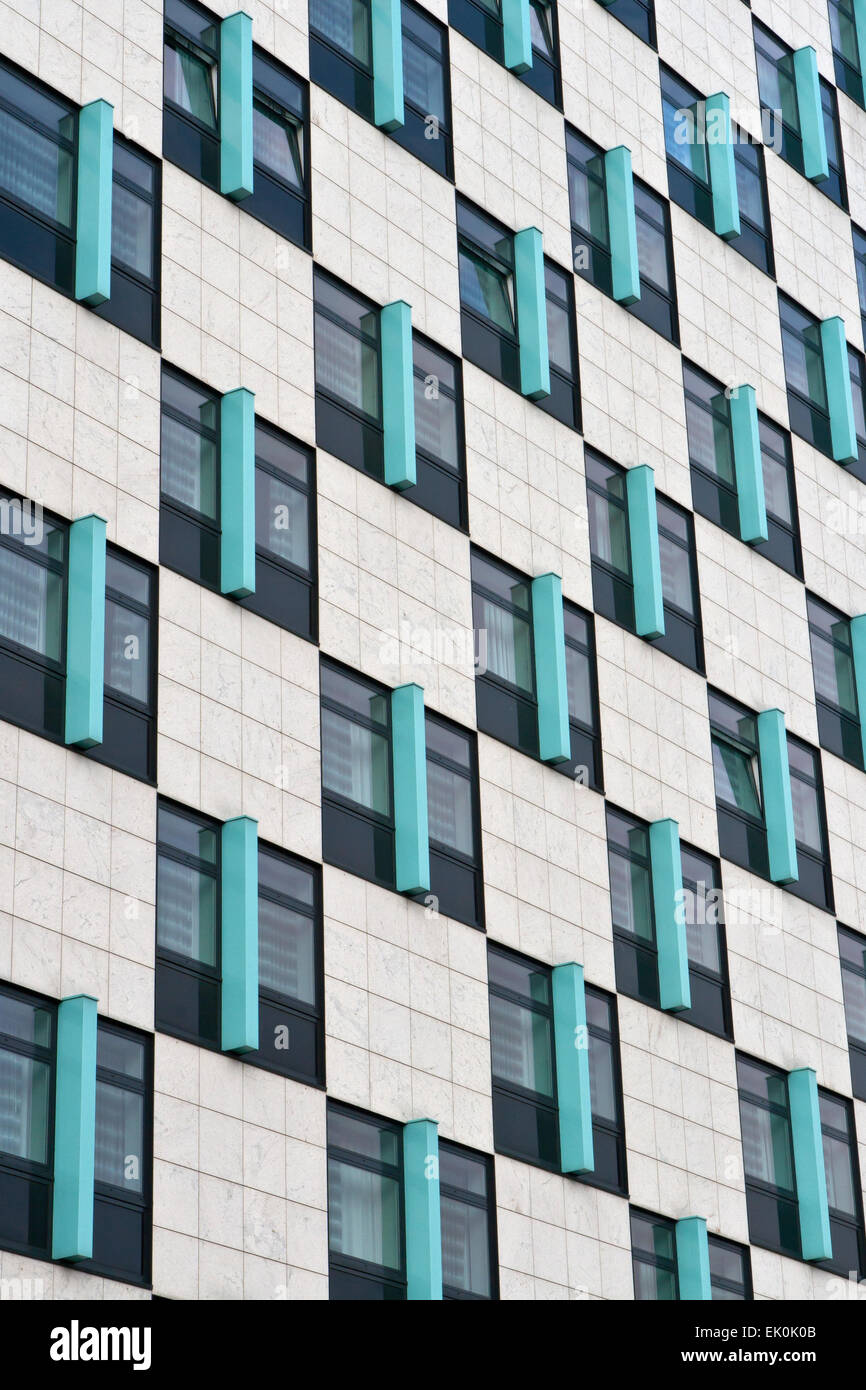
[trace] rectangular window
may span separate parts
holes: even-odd
[[[520,370],[515,301],[513,235],[506,228],[457,199],[458,253],[463,356],[516,391],[520,391]]]
[[[406,1299],[406,1276],[401,1125],[330,1102],[327,1107],[329,1272],[331,1300],[393,1301]]]
[[[594,604],[595,611],[633,632],[635,627],[633,573],[631,565],[625,470],[587,448],[585,458]],[[703,649],[693,524],[689,514],[657,494],[657,514],[665,631],[650,644],[695,670],[703,672]]]
[[[449,1142],[439,1141],[439,1171],[442,1251],[443,1295],[444,1300],[498,1300],[498,1260],[496,1234],[496,1209],[493,1162],[489,1157]]]
[[[321,664],[321,701],[323,858],[336,866],[392,889],[395,883],[391,750],[390,692],[378,684],[323,660]]]
[[[413,365],[417,480],[415,486],[404,490],[402,495],[455,527],[468,529],[466,487],[462,368],[462,362],[417,333],[413,333]]]
[[[829,605],[807,593],[807,607],[820,745],[858,767],[863,768],[863,753],[849,620]]]
[[[24,526],[13,524],[21,500],[6,495],[0,501],[9,507],[10,524],[0,528],[0,712],[7,721],[60,742],[64,739],[67,541],[69,527],[42,514],[41,539],[35,527],[32,534],[25,534]],[[22,524],[27,513],[21,508]]]
[[[218,591],[220,583],[219,439],[220,398],[218,394],[163,365],[162,376],[161,455],[160,562],[193,580]]]
[[[113,546],[108,546],[106,558],[105,636],[103,723],[103,742],[87,751],[87,755],[140,779],[156,782],[156,694],[157,580],[154,568]]]
[[[0,989],[0,1248],[48,1260],[51,1248],[51,1198],[52,1194],[56,1005],[4,984]]]
[[[259,1049],[244,1059],[310,1084],[324,1084],[324,978],[320,876],[317,870],[285,852],[260,842],[258,857],[259,1006]]]
[[[545,261],[546,309],[551,390],[548,396],[540,398],[537,403],[541,408],[573,429],[580,429],[580,403],[576,338],[573,277],[559,270],[551,261]]]
[[[165,158],[178,165],[193,177],[215,189],[220,187],[220,157],[218,97],[219,22],[214,15],[191,0],[165,0],[163,149]]]
[[[837,87],[859,104],[864,106],[864,88],[858,43],[855,25],[853,0],[828,0],[829,18]]]
[[[632,1209],[630,1213],[634,1294],[636,1300],[675,1301],[679,1298],[676,1255],[675,1224],[670,1220]]]
[[[607,222],[604,153],[600,147],[567,127],[566,141],[574,270],[610,297],[613,291],[609,233]],[[634,178],[634,199],[641,298],[624,308],[677,346],[679,339],[672,240],[668,204],[640,180]]]
[[[558,1171],[559,1151],[551,974],[549,968],[488,944],[488,963],[494,1132],[496,1151]]]
[[[161,325],[160,298],[160,276],[161,168],[157,161],[115,133],[113,152],[111,291],[110,298],[94,309],[97,314],[154,348],[159,348]]]
[[[504,565],[473,550],[471,556],[473,603],[473,623],[478,651],[476,678],[477,723],[480,730],[534,757],[538,757],[538,738],[530,581]]]
[[[866,233],[852,224],[852,234],[860,313],[864,336],[866,341]]]
[[[615,996],[587,985],[585,993],[591,1102],[594,1168],[592,1172],[582,1176],[582,1181],[623,1194],[627,1193],[627,1168],[617,1009]]]
[[[866,360],[861,352],[848,345],[848,362],[857,446],[857,458],[846,467],[846,472],[857,478],[862,482],[866,482]]]
[[[860,1280],[866,1272],[866,1239],[864,1233],[861,1186],[853,1108],[852,1102],[819,1087],[819,1102],[825,1174],[829,1211],[832,1246],[832,1258],[821,1265],[847,1277],[854,1271]]]
[[[316,499],[314,454],[310,449],[271,426],[257,420],[255,430],[255,491],[256,591],[240,601],[240,605],[301,636],[316,640],[318,616],[316,573],[317,556],[315,507]]]
[[[295,244],[309,250],[311,243],[308,137],[308,85],[256,46],[253,52],[253,152],[254,174],[253,194],[243,199],[242,207],[249,213]]]
[[[654,0],[615,0],[611,3],[601,0],[607,13],[615,17],[652,48],[656,48],[656,33],[654,7]]]
[[[473,926],[484,927],[484,906],[476,742],[474,736],[429,711],[426,715],[426,762],[430,868],[430,890],[439,912]]]
[[[760,24],[753,20],[754,38],[763,129],[766,144],[781,141],[780,156],[800,173],[804,172],[803,146],[797,93],[794,75],[794,51]],[[847,192],[843,165],[836,93],[831,85],[819,77],[824,131],[830,176],[815,182],[815,186],[847,211]]]
[[[695,510],[736,537],[740,535],[738,500],[730,417],[730,402],[723,385],[684,361],[683,373],[693,504]],[[803,577],[794,475],[789,436],[761,414],[758,420],[768,532],[768,540],[754,545],[756,551],[797,577]]]
[[[866,938],[838,924],[837,931],[853,1093],[858,1099],[866,1100]]]
[[[769,874],[767,838],[760,788],[756,719],[753,713],[723,696],[710,692],[709,709],[720,852],[722,856],[766,878]]]
[[[676,1016],[723,1037],[733,1038],[720,865],[717,860],[683,843],[681,853],[691,1009],[681,1012]]]
[[[188,810],[162,802],[158,803],[155,1015],[156,1029],[217,1050],[220,1044],[220,831],[218,823]]]
[[[737,1068],[749,1234],[751,1243],[797,1258],[801,1254],[799,1222],[787,1077],[785,1073],[765,1064],[738,1055]]]
[[[567,687],[571,751],[571,761],[555,766],[597,791],[604,789],[598,694],[594,620],[592,615],[568,602],[563,603]]]
[[[561,107],[561,88],[559,66],[557,0],[529,0],[532,65],[527,71],[515,75],[551,104]],[[449,0],[449,24],[497,62],[504,63],[504,36],[501,0]]]
[[[713,201],[703,96],[665,67],[661,67],[660,74],[667,167],[670,198],[711,230],[715,231]],[[732,124],[731,130],[741,227],[741,233],[727,242],[764,271],[772,273],[773,262],[762,150],[752,143],[747,134]]]
[[[749,1248],[710,1234],[708,1238],[711,1293],[712,1301],[737,1301],[750,1300],[753,1298]]]
[[[788,891],[828,911],[833,911],[834,900],[826,822],[820,754],[815,750],[789,733],[787,741],[797,856],[798,880],[786,885]]]

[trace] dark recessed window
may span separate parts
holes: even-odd
[[[534,757],[539,752],[533,650],[531,584],[526,578],[504,565],[473,550],[471,557],[474,626],[477,646],[476,692],[477,722],[480,730]]]
[[[430,711],[426,712],[426,761],[431,893],[440,912],[472,926],[484,926],[484,905],[476,742],[475,737]]]
[[[592,1172],[581,1176],[580,1181],[625,1194],[628,1187],[624,1115],[621,1077],[617,1010],[615,996],[587,985],[585,990],[594,1164]]]
[[[376,683],[323,660],[321,667],[321,701],[323,856],[327,862],[392,889],[395,885],[394,842],[395,835],[392,790],[390,692]]]
[[[691,1008],[679,1013],[678,1017],[723,1037],[733,1038],[720,865],[717,860],[683,843],[681,853]]]
[[[157,578],[153,567],[109,545],[106,557],[105,642],[103,720],[103,742],[88,751],[87,755],[136,777],[154,782],[156,777],[156,698]]]
[[[862,1198],[856,1134],[852,1102],[819,1087],[819,1105],[833,1257],[821,1265],[847,1277],[853,1274],[859,1281],[866,1272],[866,1239],[864,1235]]]
[[[720,851],[721,855],[766,878],[769,874],[767,836],[761,799],[756,717],[752,712],[721,695],[709,693],[709,709]]]
[[[461,361],[413,331],[413,365],[416,451],[416,485],[403,490],[402,495],[454,526],[465,530],[468,526],[466,487],[462,369]]]
[[[735,1301],[749,1300],[753,1298],[749,1249],[711,1234],[708,1239],[711,1292],[712,1301]]]
[[[652,48],[656,48],[656,35],[654,5],[654,0],[613,0],[612,4],[604,0],[599,0],[607,12],[615,17]]]
[[[816,750],[788,733],[787,742],[797,857],[798,879],[786,885],[787,890],[829,911],[833,911],[834,900],[826,821],[820,755]]]
[[[571,753],[571,761],[555,765],[557,769],[599,792],[604,790],[597,680],[597,664],[593,615],[568,602],[563,602],[563,610]]]
[[[297,245],[309,249],[311,245],[308,136],[308,86],[259,48],[253,48],[253,150],[254,172],[253,193],[242,201],[242,208]]]
[[[852,234],[855,264],[858,288],[858,296],[861,319],[861,325],[863,325],[864,339],[866,339],[866,234],[856,226],[852,225]]]
[[[211,188],[218,189],[220,182],[220,154],[218,100],[219,21],[208,11],[188,0],[165,0],[163,149],[165,157]]]
[[[555,0],[528,0],[532,66],[514,75],[553,105],[561,106],[561,90],[559,65],[557,6]],[[505,64],[505,47],[501,0],[449,0],[449,24],[497,62]]]
[[[738,1055],[737,1066],[749,1235],[751,1243],[797,1258],[801,1253],[799,1220],[787,1078],[786,1073],[762,1063]]]
[[[784,361],[791,429],[829,457],[833,457],[830,429],[830,418],[819,320],[780,293],[779,306]]]
[[[493,1163],[490,1157],[442,1140],[439,1145],[439,1171],[442,1248],[443,1298],[447,1300],[498,1299],[498,1259],[496,1233],[496,1210]]]
[[[559,1146],[554,1047],[551,969],[488,944],[488,964],[494,1135],[496,1151],[558,1171]]]
[[[218,394],[164,365],[162,374],[160,547],[160,562],[211,589],[219,590],[220,578],[219,443],[220,398]]]
[[[853,1093],[858,1099],[866,1100],[866,938],[839,924],[838,929],[838,941]]]
[[[721,384],[684,361],[683,372],[693,505],[695,510],[736,537],[740,536],[737,486],[730,418],[730,400]],[[789,436],[759,413],[758,422],[768,534],[767,541],[754,544],[754,549],[798,578],[802,577],[802,567],[794,475]]]
[[[829,18],[837,87],[863,107],[864,103],[864,86],[855,20],[855,8],[853,0],[828,0]]]
[[[545,260],[546,306],[549,360],[551,384],[550,394],[536,402],[541,408],[573,429],[580,429],[580,402],[576,338],[573,277],[560,270],[551,262]]]
[[[630,1213],[634,1294],[636,1300],[665,1301],[677,1300],[679,1296],[677,1272],[675,1223],[667,1219],[632,1209]]]
[[[857,458],[846,467],[846,471],[857,478],[862,482],[866,482],[866,360],[861,352],[847,345],[848,363],[857,447]]]
[[[457,208],[458,230],[458,250],[463,356],[516,391],[520,391],[520,370],[515,301],[513,236],[506,228],[458,199]]]
[[[329,1279],[331,1300],[390,1301],[406,1299],[406,1273],[401,1125],[330,1102],[327,1108]]]
[[[617,990],[654,1007],[659,1008],[659,986],[648,828],[645,822],[608,807],[606,815],[610,892]]]
[[[94,308],[94,312],[154,348],[159,348],[161,327],[160,300],[160,274],[161,170],[160,163],[115,133],[113,154],[111,292],[109,299]]]
[[[638,257],[641,291],[641,298],[627,307],[629,312],[667,339],[675,346],[679,346],[679,337],[673,250],[669,207],[666,201],[639,180],[634,179],[634,194]]]
[[[315,869],[283,851],[260,842],[258,857],[259,1005],[259,1049],[244,1058],[302,1081],[320,1085],[324,1080],[324,979],[320,877]]]
[[[161,802],[158,806],[155,1012],[156,1026],[159,1030],[216,1050],[220,1044],[220,828],[217,822],[188,810]]]
[[[0,711],[5,720],[57,741],[64,741],[66,647],[66,607],[68,526],[42,514],[40,538],[34,511],[29,535],[25,533],[24,520],[28,516],[19,500],[5,496],[0,501],[8,505],[10,518],[16,505],[21,506],[22,525],[8,524],[0,527]]]
[[[56,1004],[4,984],[0,989],[0,1109],[0,1248],[42,1259],[50,1259],[53,1156]]]
[[[257,421],[255,429],[255,487],[256,587],[254,593],[240,600],[240,604],[276,624],[314,641],[317,633],[316,543],[314,454],[311,450],[273,427]]]
[[[794,51],[758,22],[753,20],[755,48],[764,137],[766,143],[780,144],[780,156],[800,173],[804,173],[803,139],[794,70]],[[816,187],[847,211],[847,194],[840,138],[836,90],[819,76],[822,116],[829,170],[828,178],[813,181]]]
[[[826,603],[807,593],[807,606],[820,745],[861,769],[864,765],[862,740],[849,619]]]

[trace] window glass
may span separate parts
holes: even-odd
[[[163,370],[163,405],[161,425],[161,486],[164,496],[213,521],[217,519],[218,465],[217,453],[218,398],[214,395]]]
[[[473,1156],[440,1141],[439,1156],[443,1281],[445,1288],[487,1299],[492,1297],[489,1169],[487,1160]]]
[[[322,667],[322,767],[323,787],[383,817],[390,816],[390,767],[387,699],[383,693],[366,683],[328,667]]]
[[[182,816],[161,806],[158,817],[157,942],[160,947],[205,965],[215,967],[217,963],[217,833],[213,826]]]
[[[379,419],[379,313],[375,308],[317,275],[315,285],[315,351],[316,385],[358,410],[375,419]]]
[[[371,60],[370,13],[368,0],[310,0],[309,17],[310,26],[318,31],[332,43],[350,56],[362,66],[369,66]]]

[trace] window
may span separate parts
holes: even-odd
[[[866,233],[852,224],[852,233],[860,312],[864,335],[866,340]]]
[[[866,1272],[866,1239],[864,1235],[861,1187],[853,1109],[850,1101],[819,1088],[819,1104],[832,1245],[832,1258],[823,1265],[847,1277],[862,1278]]]
[[[538,756],[537,708],[535,690],[530,582],[515,571],[473,550],[471,557],[473,600],[473,620],[478,646],[476,685],[477,720],[479,729],[534,757]]]
[[[760,24],[754,20],[754,36],[763,131],[767,143],[781,141],[780,155],[800,173],[804,172],[803,147],[797,91],[794,74],[794,52]],[[847,195],[841,148],[836,91],[831,85],[819,77],[824,132],[830,175],[814,184],[847,211]]]
[[[729,399],[722,385],[684,361],[683,372],[693,503],[695,510],[736,537],[740,535],[736,474],[734,462]],[[797,577],[803,577],[794,475],[789,436],[759,413],[758,422],[768,534],[768,539],[753,546],[756,551]]]
[[[520,391],[520,370],[514,290],[514,262],[512,233],[457,199],[458,253],[463,351],[465,357],[515,390]]]
[[[430,891],[440,912],[473,926],[484,926],[484,907],[476,743],[473,736],[428,711],[426,715],[426,758],[430,867]]]
[[[587,448],[585,457],[594,603],[595,611],[633,632],[635,627],[633,574],[631,560],[625,470]],[[703,651],[693,526],[689,514],[657,494],[657,517],[665,629],[663,636],[651,640],[653,646],[698,671],[703,672]]]
[[[369,301],[317,270],[314,277],[315,319],[316,431],[318,446],[379,481],[384,481],[383,424],[381,381],[379,309]],[[452,525],[467,527],[461,363],[420,335],[413,333],[413,367],[416,439],[416,483],[401,494]]]
[[[439,1171],[442,1244],[443,1298],[447,1300],[498,1299],[498,1260],[496,1236],[496,1210],[493,1163],[490,1158],[449,1142],[439,1141]]]
[[[862,106],[864,105],[864,87],[855,22],[853,0],[828,0],[829,18],[834,60],[835,75],[837,87]]]
[[[111,546],[107,547],[106,562],[104,693],[103,708],[103,742],[87,751],[87,755],[138,778],[154,782],[156,778],[156,639],[157,631],[156,574],[152,567]]]
[[[297,245],[309,249],[311,245],[311,226],[307,132],[309,128],[307,85],[256,46],[253,55],[253,157],[254,175],[253,192],[241,203],[245,210]]]
[[[779,302],[783,352],[791,429],[828,456],[832,457],[829,412],[819,320],[780,293]]]
[[[713,202],[704,115],[704,98],[692,87],[662,66],[660,73],[669,191],[671,199],[710,229],[715,231]],[[741,232],[728,243],[764,271],[772,274],[773,264],[762,149],[752,143],[748,135],[732,123],[731,130],[741,227]]]
[[[109,299],[94,308],[94,312],[154,348],[159,348],[161,325],[159,284],[160,279],[161,170],[158,162],[115,133],[113,152],[111,291]]]
[[[551,970],[489,944],[488,961],[494,1134],[496,1151],[558,1171],[559,1150],[554,1048]]]
[[[388,132],[394,140],[449,180],[453,177],[451,125],[450,76],[447,29],[409,0],[402,1],[403,124]],[[374,120],[374,91],[371,14],[371,0],[309,0],[311,79],[370,122]]]
[[[323,660],[321,666],[321,730],[323,849],[325,861],[393,889],[395,881],[391,754],[390,694],[384,687]]]
[[[406,1296],[406,1279],[402,1161],[402,1135],[400,1125],[329,1102],[327,1109],[329,1267],[331,1300],[403,1300]]]
[[[0,1247],[44,1259],[50,1259],[56,1009],[53,1004],[5,985],[0,988]]]
[[[711,1293],[712,1301],[730,1301],[751,1300],[753,1296],[749,1252],[748,1248],[716,1236],[710,1235],[708,1239]]]
[[[162,373],[160,551],[161,563],[212,589],[219,590],[220,572],[219,458],[219,395],[164,365]]]
[[[260,842],[258,858],[259,994],[259,1049],[244,1059],[311,1084],[324,1084],[324,985],[322,923],[319,874],[313,868],[285,852]]]
[[[787,740],[797,857],[798,879],[786,886],[789,891],[828,911],[833,911],[834,899],[825,814],[820,757],[817,751],[789,734]]]
[[[559,68],[557,0],[529,0],[532,65],[525,71],[515,75],[550,103],[561,107],[561,88]],[[449,0],[449,24],[499,63],[504,63],[504,37],[501,0]]]
[[[801,1252],[799,1223],[787,1078],[786,1074],[763,1063],[738,1055],[737,1066],[749,1234],[751,1243],[798,1258]]]
[[[676,1258],[675,1225],[672,1221],[632,1209],[630,1215],[635,1300],[677,1300],[679,1296]]]
[[[547,329],[551,388],[548,396],[540,398],[537,403],[541,408],[573,429],[580,428],[580,405],[575,327],[574,290],[572,276],[561,271],[550,262],[545,261],[545,272]]]
[[[571,752],[571,761],[555,765],[557,769],[576,777],[594,790],[603,791],[602,754],[597,684],[597,671],[594,621],[592,615],[568,602],[563,603],[566,666]]]
[[[733,1038],[720,867],[716,860],[686,845],[681,845],[681,855],[691,1008],[679,1013],[678,1017],[723,1037]]]
[[[670,216],[668,203],[636,178],[634,182],[634,196],[641,298],[627,307],[628,311],[666,338],[675,346],[679,346],[679,338]]]
[[[807,593],[806,597],[820,745],[858,767],[863,768],[863,753],[849,620],[829,605]]]
[[[853,1092],[858,1099],[866,1100],[866,938],[839,924],[837,930]]]
[[[611,3],[601,0],[607,13],[614,16],[651,47],[656,48],[654,0],[615,0]]]
[[[579,1180],[624,1194],[627,1190],[626,1148],[616,1001],[614,996],[587,985],[585,991],[589,1062],[594,1166],[592,1173],[583,1175]]]
[[[8,721],[60,742],[64,740],[66,615],[67,525],[42,515],[41,528],[36,524],[37,514],[7,495],[0,500],[9,507],[10,524],[0,527],[0,714]],[[17,506],[21,506],[22,526],[13,524]],[[32,528],[24,526],[29,515],[33,523]]]
[[[220,839],[218,823],[187,810],[160,802],[158,809],[155,1016],[157,1029],[218,1050],[220,1038]]]
[[[318,622],[316,577],[316,542],[314,457],[311,450],[272,427],[257,420],[255,431],[255,489],[256,587],[254,593],[240,600],[240,605],[299,635],[315,640]]]
[[[218,109],[218,89],[219,22],[212,14],[189,0],[165,0],[164,85],[164,112],[163,145],[165,157],[211,188],[218,189],[220,181],[220,155]]]

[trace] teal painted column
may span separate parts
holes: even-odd
[[[103,701],[105,622],[106,524],[102,517],[91,515],[73,522],[68,533],[69,548],[66,640],[67,644],[67,667],[65,705],[65,741],[67,745],[89,748],[101,743],[103,736]]]
[[[743,541],[752,544],[768,540],[768,531],[762,459],[755,389],[749,385],[735,387],[729,398],[729,411],[738,501],[740,536]]]
[[[511,71],[518,75],[530,69],[533,63],[531,39],[529,0],[501,0],[504,43],[504,64]]]
[[[531,226],[514,234],[515,286],[521,386],[521,392],[532,400],[550,395],[550,381],[546,299],[542,235],[539,229]]]
[[[734,151],[731,126],[729,96],[722,91],[707,97],[705,104],[705,128],[715,231],[721,238],[730,239],[739,236],[741,231]]]
[[[864,763],[866,768],[866,614],[853,617],[850,621],[849,626],[853,663],[855,685],[860,725],[860,734]]]
[[[829,177],[829,170],[816,51],[812,46],[805,46],[793,52],[793,68],[803,153],[804,175],[811,181],[820,181]]]
[[[403,1130],[403,1162],[405,1205],[407,1281],[407,1301],[442,1300],[442,1251],[438,1144],[437,1123],[427,1118],[405,1123]]]
[[[810,1068],[801,1068],[788,1073],[788,1088],[801,1239],[801,1252],[804,1260],[830,1259],[832,1246],[816,1072]]]
[[[220,468],[221,558],[220,581],[222,593],[239,598],[255,593],[255,394],[243,387],[223,395],[220,405]]]
[[[858,451],[847,345],[844,322],[838,315],[821,321],[820,334],[831,430],[831,444],[834,460],[841,463],[857,462]]]
[[[627,147],[621,145],[607,151],[604,156],[605,191],[612,278],[612,295],[615,300],[626,305],[636,302],[641,298],[631,153]]]
[[[404,125],[404,99],[402,45],[402,17],[401,0],[372,0],[371,8],[372,30],[372,56],[374,99],[374,123],[387,132]]]
[[[75,299],[96,307],[110,298],[113,188],[113,105],[103,100],[96,100],[81,108],[78,119],[76,247],[75,268]]]
[[[798,880],[798,869],[786,734],[783,712],[777,708],[760,712],[757,718],[757,731],[761,784],[768,844],[770,878],[776,883],[786,883]]]
[[[240,10],[220,23],[220,59],[219,63],[220,193],[240,201],[253,193],[253,67],[252,18]]]
[[[586,1019],[584,972],[581,964],[567,963],[554,966],[552,973],[552,986],[561,1172],[566,1173],[584,1173],[594,1171],[594,1159],[589,1062],[589,1043]]]
[[[677,821],[669,818],[652,822],[649,827],[649,841],[660,999],[662,1009],[676,1011],[691,1008],[686,922],[682,905],[684,901],[680,841]]]
[[[544,762],[559,763],[570,759],[571,753],[561,579],[556,574],[548,573],[532,579],[532,614],[538,714],[539,758]]]
[[[707,1301],[712,1299],[707,1228],[705,1219],[700,1217],[688,1217],[677,1221],[675,1227],[677,1270],[680,1301],[702,1300]]]
[[[396,891],[412,894],[428,892],[430,887],[428,814],[427,803],[426,738],[423,689],[416,684],[407,684],[393,689],[391,699],[392,747],[394,795]]]
[[[380,313],[384,470],[386,484],[400,490],[416,484],[416,457],[413,351],[411,305],[401,300],[384,306]]]
[[[92,1258],[95,1154],[97,1026],[97,999],[87,995],[77,995],[61,1000],[57,1014],[57,1067],[56,1071],[52,1258],[56,1260],[82,1260]]]
[[[626,473],[626,498],[628,514],[630,553],[633,582],[636,634],[643,637],[654,638],[663,635],[665,630],[656,502],[653,469],[646,464],[629,468]]]
[[[866,0],[852,0],[854,25],[861,74],[866,75]]]
[[[258,1050],[259,1044],[259,942],[258,919],[258,822],[250,817],[242,816],[225,822],[221,830],[221,951],[222,971],[221,1048],[223,1052],[242,1053]]]

